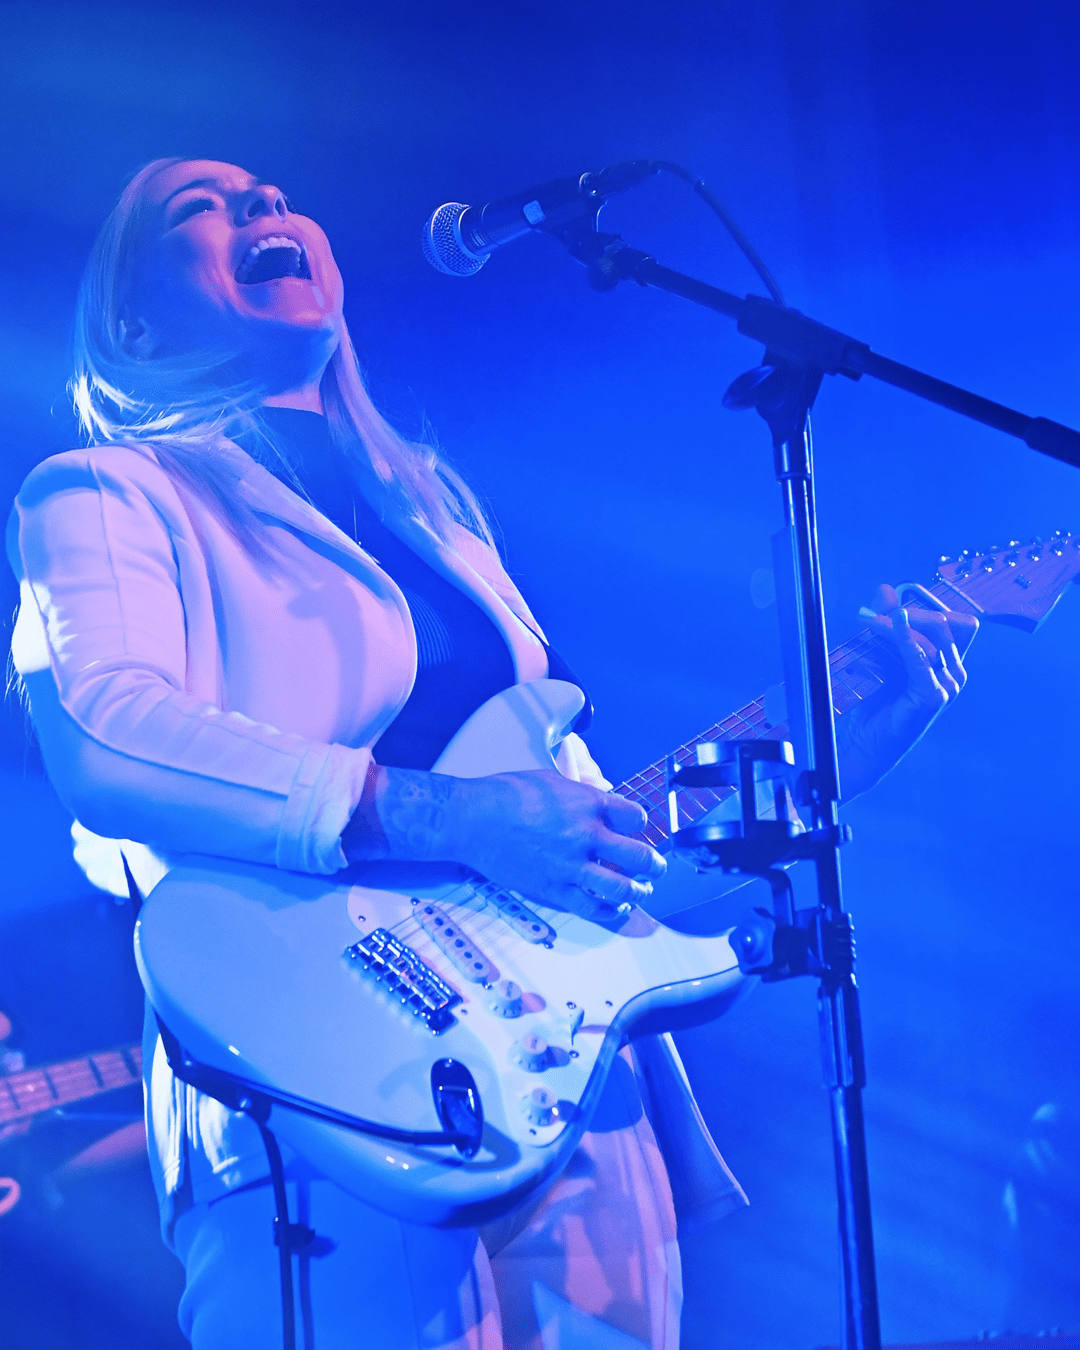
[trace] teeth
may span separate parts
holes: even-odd
[[[268,236],[257,241],[251,248],[242,261],[236,273],[237,280],[242,280],[251,270],[261,253],[270,249],[286,247],[292,248],[299,254],[303,254],[302,246],[293,238],[285,236]]]

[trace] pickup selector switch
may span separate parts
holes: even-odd
[[[533,1126],[544,1127],[554,1124],[559,1118],[558,1100],[555,1093],[547,1087],[538,1086],[521,1099],[521,1110],[528,1122]]]
[[[522,990],[516,982],[508,979],[500,981],[492,987],[487,998],[487,1007],[497,1016],[505,1018],[516,1018],[522,1015]]]
[[[511,1060],[520,1068],[531,1073],[539,1073],[548,1067],[550,1058],[548,1042],[535,1032],[527,1034],[514,1044],[510,1053]]]

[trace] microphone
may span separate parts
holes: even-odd
[[[537,230],[552,232],[600,207],[607,195],[630,189],[657,172],[661,163],[651,160],[622,161],[597,173],[583,173],[580,177],[555,180],[476,207],[454,202],[441,205],[424,225],[421,242],[424,256],[435,269],[451,276],[473,276],[487,260],[493,250]]]

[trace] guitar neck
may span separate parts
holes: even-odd
[[[23,1070],[0,1078],[0,1125],[30,1117],[36,1114],[136,1083],[141,1082],[141,1048],[136,1045],[42,1067]]]
[[[884,641],[867,628],[829,652],[834,709],[839,716],[881,688],[895,659]],[[673,752],[677,767],[696,762],[696,746],[701,742],[734,739],[783,739],[788,731],[784,721],[771,721],[767,710],[768,696],[763,695],[696,735]],[[666,787],[667,775],[666,756],[617,786],[614,791],[640,804],[649,815],[643,835],[654,847],[663,844],[671,834]],[[679,790],[679,828],[694,824],[729,797],[734,789],[721,787],[716,789]],[[954,609],[965,599],[954,588],[940,582],[926,589]]]

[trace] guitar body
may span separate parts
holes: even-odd
[[[274,1106],[272,1128],[316,1167],[359,1198],[408,1220],[433,1224],[472,1224],[499,1216],[557,1174],[586,1130],[615,1055],[628,1037],[716,1018],[747,988],[726,937],[687,937],[657,921],[713,899],[724,883],[714,872],[695,879],[690,864],[676,860],[651,902],[615,933],[561,911],[530,903],[450,867],[375,863],[324,878],[193,856],[153,889],[136,930],[136,956],[147,993],[164,1022],[196,1061],[398,1131],[439,1130],[430,1074],[436,1062],[455,1061],[471,1074],[484,1108],[481,1147],[469,1158],[450,1147],[389,1143]],[[1061,534],[941,562],[929,589],[915,587],[917,602],[1035,631],[1080,572],[1080,535]],[[434,767],[459,777],[556,767],[554,755],[584,703],[577,686],[545,679],[506,690],[474,713]],[[889,666],[878,659],[882,639],[865,630],[830,653],[834,703],[840,717],[885,687]],[[785,737],[784,714],[766,694],[677,748],[671,757],[679,767],[693,762],[699,741]],[[668,841],[665,761],[657,761],[616,789],[647,809],[646,839],[662,850]],[[680,825],[731,811],[730,788],[683,792]]]
[[[477,1085],[485,1116],[481,1146],[472,1158],[450,1147],[394,1144],[274,1106],[271,1127],[316,1168],[362,1200],[415,1223],[476,1224],[504,1213],[559,1172],[587,1128],[614,1057],[629,1036],[715,1018],[728,1008],[746,984],[726,937],[689,937],[673,931],[637,909],[618,932],[518,897],[445,865],[371,863],[326,878],[205,857],[191,857],[168,874],[147,899],[136,930],[136,955],[145,989],[163,1021],[197,1061],[383,1125],[420,1132],[440,1129],[431,1088],[432,1065],[447,1058],[465,1066]],[[544,680],[508,689],[477,710],[446,749],[435,771],[462,777],[554,767],[558,746],[582,706],[580,690],[564,682]]]

